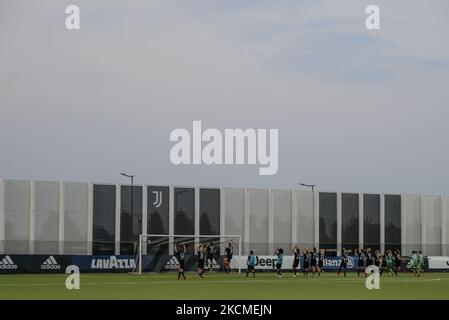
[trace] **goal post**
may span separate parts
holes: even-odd
[[[178,250],[185,248],[186,270],[194,270],[197,264],[197,248],[200,243],[211,246],[212,264],[208,265],[209,271],[218,270],[223,269],[223,259],[226,249],[231,241],[233,248],[233,256],[242,256],[242,248],[241,235],[190,235],[168,234],[140,234],[137,243],[135,262],[135,266],[132,273],[137,274],[142,274],[142,272],[156,272],[176,270],[178,265],[178,261],[174,251],[174,246],[176,243]],[[233,267],[240,273],[242,268],[239,263]]]

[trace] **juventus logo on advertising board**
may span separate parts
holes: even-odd
[[[162,191],[152,191],[152,192],[155,196],[155,201],[154,199],[153,205],[157,208],[159,208],[161,206],[162,202]]]

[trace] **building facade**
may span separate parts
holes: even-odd
[[[413,250],[421,250],[426,255],[449,255],[448,235],[449,225],[449,196],[327,192],[271,189],[194,187],[135,185],[132,190],[130,185],[69,182],[25,181],[0,179],[0,254],[128,255],[133,254],[139,234],[153,234],[170,235],[191,235],[194,240],[197,235],[212,235],[223,240],[225,235],[241,235],[243,255],[253,250],[259,255],[272,254],[277,247],[282,247],[288,251],[296,243],[302,248],[318,247],[324,248],[331,254],[340,254],[342,248],[353,249],[370,247],[374,250],[400,249],[405,256]]]

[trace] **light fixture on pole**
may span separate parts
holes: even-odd
[[[306,187],[312,188],[311,189],[313,192],[314,190],[316,185],[315,184],[311,184],[299,183],[299,185]]]

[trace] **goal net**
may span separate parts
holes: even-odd
[[[193,235],[182,235],[144,234],[140,234],[136,248],[135,263],[135,267],[132,273],[141,274],[144,272],[159,272],[176,271],[179,265],[178,256],[175,251],[184,253],[185,267],[186,271],[196,270],[197,266],[197,251],[200,244],[207,248],[205,256],[205,265],[206,271],[221,271],[224,267],[224,260],[226,248],[230,246],[234,256],[240,256],[242,251],[241,235],[203,235],[199,236]],[[240,266],[235,270],[241,271]]]

